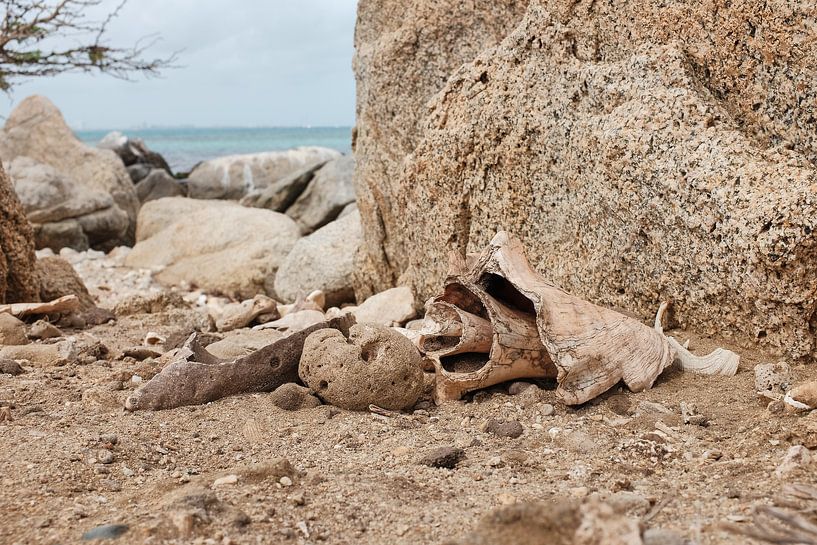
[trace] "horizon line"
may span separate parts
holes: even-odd
[[[269,129],[324,129],[328,128],[335,129],[351,129],[355,125],[316,125],[312,124],[308,125],[198,125],[182,124],[180,125],[160,125],[134,126],[121,128],[105,127],[99,127],[81,128],[69,125],[72,131],[77,132],[101,132],[105,131],[112,132],[116,131],[120,132],[133,131],[163,129]]]

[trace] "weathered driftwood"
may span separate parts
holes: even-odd
[[[193,334],[180,350],[179,358],[171,363],[127,399],[125,404],[126,410],[159,410],[206,403],[228,396],[253,392],[268,392],[287,382],[299,382],[298,366],[305,339],[315,331],[327,328],[339,329],[348,335],[348,330],[355,321],[350,315],[338,318],[320,323],[294,333],[247,356],[228,361],[221,360],[208,352],[197,340],[197,334]]]
[[[37,303],[19,303],[0,305],[0,313],[9,313],[18,318],[34,315],[65,314],[79,310],[80,302],[76,295],[67,295],[49,302]]]
[[[734,374],[738,360],[737,354],[721,350],[702,358],[696,357],[673,339],[664,337],[659,321],[667,307],[662,307],[656,327],[652,328],[634,319],[575,297],[553,285],[533,270],[526,258],[520,242],[501,231],[476,260],[470,257],[468,265],[461,257],[453,256],[443,295],[427,302],[425,323],[415,343],[434,364],[436,375],[435,397],[439,401],[459,399],[468,392],[518,378],[556,378],[558,395],[569,405],[582,404],[622,381],[635,392],[651,387],[657,377],[676,360],[682,369],[705,373]]]

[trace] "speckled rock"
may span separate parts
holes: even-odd
[[[26,327],[25,323],[8,313],[0,313],[0,346],[5,345],[23,345],[29,343],[26,333]]]
[[[0,303],[39,301],[39,280],[34,270],[35,254],[34,235],[20,202],[4,169],[0,166]]]
[[[348,340],[339,330],[329,329],[316,331],[306,339],[299,367],[299,377],[320,397],[327,402],[338,407],[351,410],[365,410],[371,403],[386,409],[401,410],[413,407],[423,392],[423,373],[421,369],[421,357],[412,343],[405,337],[391,329],[371,324],[359,324],[352,327]]]
[[[490,2],[463,2],[459,0],[361,0],[358,4],[358,18],[356,27],[354,68],[357,82],[357,118],[353,144],[357,163],[355,183],[364,229],[366,248],[356,276],[357,299],[361,300],[396,285],[404,263],[393,261],[410,234],[395,232],[404,226],[399,217],[405,212],[397,206],[396,196],[404,190],[400,177],[400,164],[418,143],[428,100],[442,88],[451,72],[464,63],[474,59],[483,49],[500,41],[524,15],[528,0],[497,0]],[[412,226],[412,230],[427,223],[427,218],[422,223]]]
[[[355,316],[358,323],[371,323],[391,326],[395,323],[402,324],[417,315],[414,306],[414,296],[410,288],[403,286],[389,289],[374,295],[365,300],[361,305],[350,310]]]
[[[270,394],[270,398],[273,404],[279,408],[289,411],[295,411],[305,409],[314,408],[321,405],[321,401],[313,395],[310,389],[294,383],[287,383],[279,387]]]
[[[360,173],[359,202],[371,262],[363,271],[380,271],[381,282],[399,277],[423,300],[437,289],[445,276],[448,251],[473,252],[486,244],[499,228],[521,237],[537,270],[565,290],[599,304],[624,308],[648,318],[663,300],[673,300],[676,324],[728,337],[745,346],[756,340],[799,359],[815,353],[815,337],[808,324],[817,300],[817,236],[817,177],[813,166],[814,100],[813,69],[807,60],[816,46],[810,42],[803,53],[793,54],[798,22],[798,11],[784,2],[734,4],[723,12],[712,2],[667,10],[662,2],[643,1],[577,9],[574,3],[533,1],[521,23],[499,44],[457,69],[430,103],[422,133],[400,149],[412,148],[377,181],[387,187],[374,188],[371,173]],[[372,120],[361,115],[357,151],[359,165],[395,160],[362,145],[361,137]],[[404,134],[385,125],[380,146],[396,149]],[[359,89],[367,90],[378,78],[369,71],[358,69]],[[389,100],[367,94],[359,111],[368,112],[372,102]],[[410,64],[430,51],[403,51]],[[747,40],[726,39],[733,32],[745,33]],[[433,217],[434,229],[418,229]],[[403,104],[401,109],[416,111],[416,105]]]

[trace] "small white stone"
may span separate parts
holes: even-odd
[[[232,485],[238,483],[238,475],[232,474],[220,478],[215,480],[212,487],[217,487],[227,485]]]
[[[279,482],[282,486],[287,487],[292,486],[293,482],[292,481],[289,477],[285,476],[284,476],[279,479]]]

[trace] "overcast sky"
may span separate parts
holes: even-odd
[[[354,80],[351,67],[356,0],[131,0],[111,28],[110,45],[131,45],[142,36],[157,33],[163,38],[151,51],[159,57],[180,49],[178,68],[167,70],[160,79],[146,79],[139,75],[134,82],[125,82],[103,75],[70,74],[26,82],[15,89],[11,99],[0,97],[0,114],[6,116],[15,103],[32,94],[43,94],[57,104],[72,127],[79,129],[123,129],[143,126],[257,126],[352,125],[354,121]],[[104,0],[111,7],[120,0]]]

